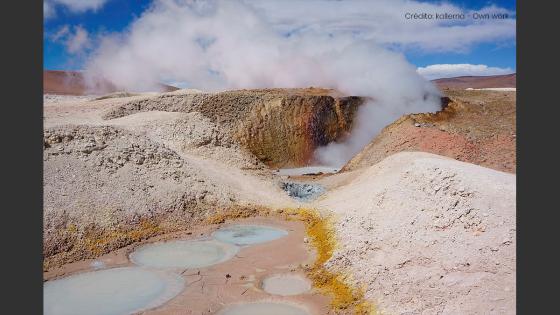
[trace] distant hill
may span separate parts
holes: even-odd
[[[68,71],[48,70],[44,70],[43,77],[43,94],[50,94],[74,95],[97,94],[103,94],[117,92],[118,90],[111,82],[107,81],[97,82],[95,86],[91,90],[86,87],[84,78],[82,73],[78,71]],[[169,85],[161,84],[162,90],[166,92],[177,90],[178,88]]]
[[[432,80],[440,89],[455,89],[478,88],[516,88],[516,73],[513,74],[504,75],[488,76],[464,76],[449,78],[444,78]]]

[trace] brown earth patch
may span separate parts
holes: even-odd
[[[391,154],[403,151],[422,151],[450,157],[462,161],[476,164],[506,172],[515,173],[516,161],[516,109],[515,92],[471,91],[451,90],[446,92],[450,99],[449,104],[440,112],[433,114],[416,114],[404,116],[395,122],[383,129],[381,133],[357,155],[344,166],[343,171],[348,171],[376,164]]]

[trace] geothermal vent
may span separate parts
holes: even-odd
[[[152,98],[133,101],[117,107],[106,114],[103,118],[110,119],[125,116],[136,112],[153,110],[187,112],[199,112],[221,126],[230,133],[235,140],[265,163],[271,167],[294,167],[303,166],[311,162],[315,149],[346,136],[351,129],[356,110],[364,102],[360,96],[340,96],[333,90],[313,88],[306,89],[268,89],[229,91],[217,93],[167,94]]]

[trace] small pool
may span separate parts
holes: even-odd
[[[152,308],[163,304],[181,292],[184,287],[184,282],[182,278],[175,274],[160,272],[137,267],[123,267],[83,273],[56,280],[48,281],[44,284],[43,292],[44,298],[44,314],[69,315],[90,315],[128,314]]]
[[[176,240],[174,241],[162,242],[145,245],[138,248],[130,254],[130,259],[134,264],[156,268],[199,268],[209,266],[223,262],[232,258],[240,249],[236,246],[214,240]]]
[[[269,302],[258,302],[254,303],[238,304],[227,307],[221,311],[216,314],[221,315],[308,315],[311,314],[304,309],[300,307],[293,305],[285,303]]]
[[[286,296],[302,294],[311,290],[311,283],[307,279],[302,276],[295,274],[277,274],[264,279],[262,285],[263,290],[268,293],[276,295]]]
[[[216,231],[212,234],[214,238],[220,241],[241,246],[262,243],[278,239],[289,234],[287,231],[279,228],[257,225],[235,225],[222,228]]]
[[[327,190],[320,184],[308,183],[288,182],[284,182],[281,186],[283,190],[287,192],[289,196],[299,201],[306,202],[311,201],[316,199]]]

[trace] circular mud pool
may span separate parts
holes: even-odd
[[[71,315],[81,315],[128,314],[155,307],[163,304],[181,292],[184,287],[184,280],[176,274],[169,274],[137,267],[123,267],[83,273],[56,280],[48,281],[44,284],[43,292],[44,296],[44,314]]]
[[[227,307],[221,311],[218,312],[217,315],[307,315],[311,314],[304,309],[290,304],[271,302],[258,302],[256,303],[238,304]]]
[[[264,279],[262,285],[263,290],[268,293],[272,294],[285,296],[303,294],[311,289],[311,283],[305,278],[299,275],[295,274],[277,274]]]
[[[214,238],[220,241],[241,246],[262,243],[278,239],[289,234],[287,231],[282,229],[258,225],[236,225],[222,228],[213,233]]]
[[[140,247],[130,254],[130,260],[137,265],[146,266],[157,268],[199,268],[214,265],[230,259],[238,252],[239,248],[236,246],[214,240],[177,240],[173,241],[163,242],[145,245]]]

